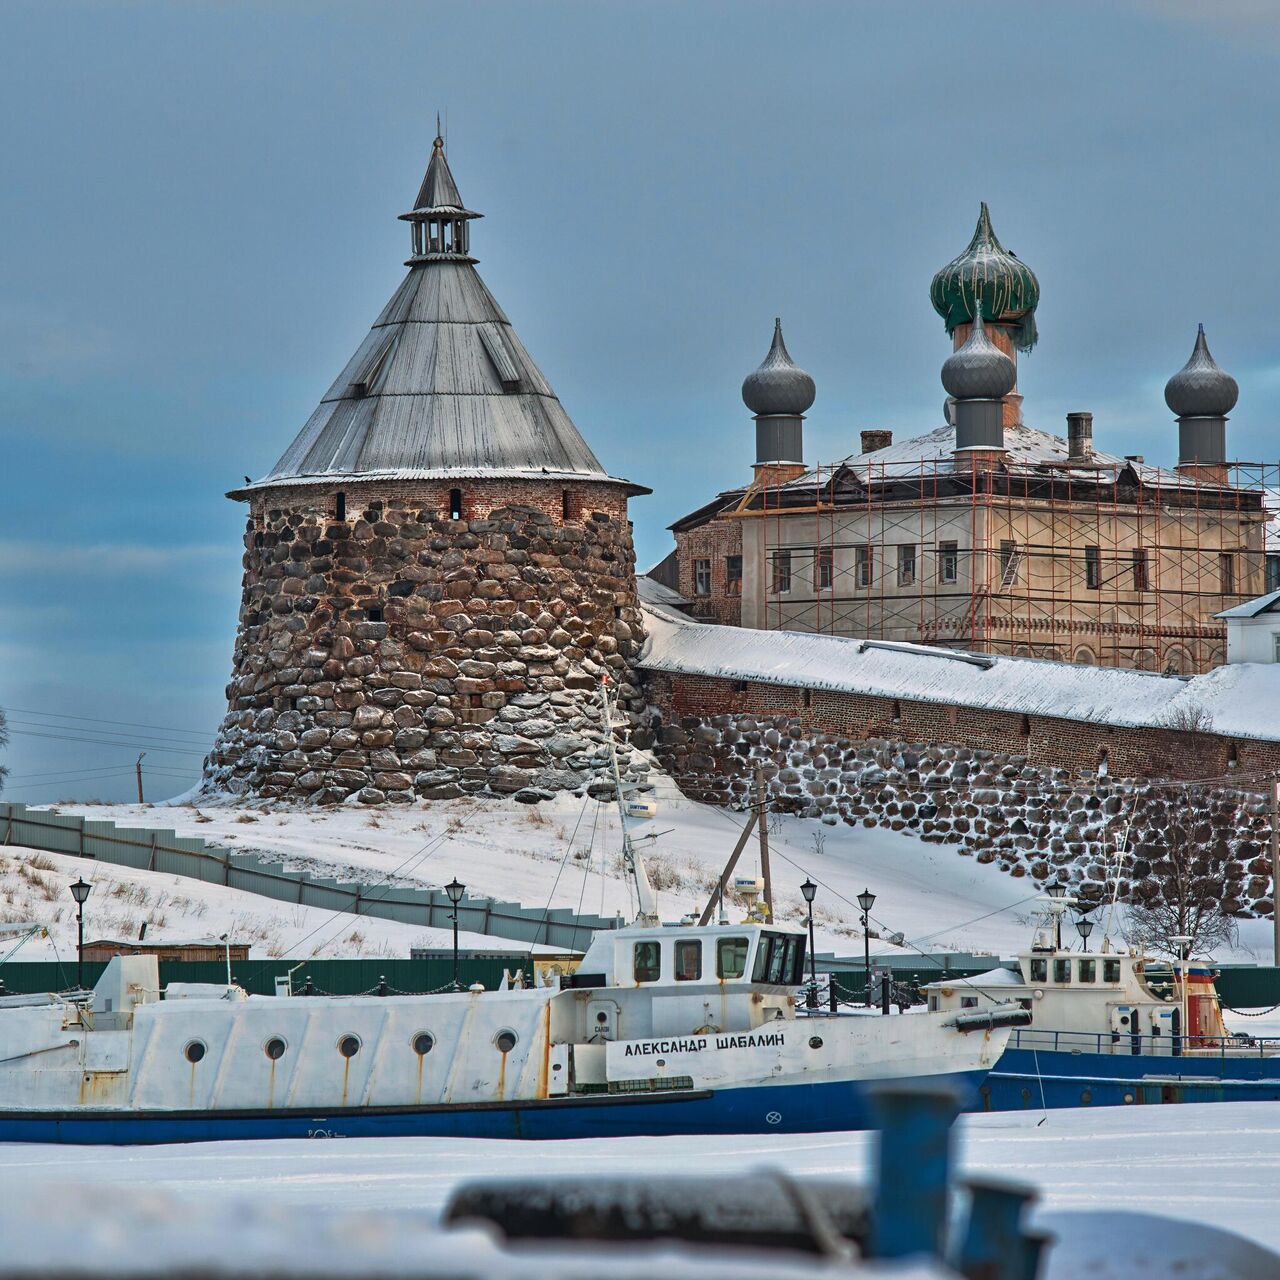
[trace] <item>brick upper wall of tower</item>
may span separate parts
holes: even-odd
[[[580,790],[600,782],[607,764],[597,690],[606,673],[617,683],[624,708],[642,705],[630,668],[642,639],[625,489],[614,482],[458,479],[447,482],[346,482],[342,488],[293,485],[252,491],[245,541],[243,592],[226,716],[206,767],[205,788],[264,797],[337,804],[356,794],[364,803],[403,802],[490,790],[532,800],[559,790]]]

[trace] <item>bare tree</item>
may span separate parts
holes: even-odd
[[[1174,708],[1163,716],[1161,722],[1164,727],[1176,731],[1200,735],[1213,733],[1213,717],[1203,706],[1195,704],[1184,704]]]
[[[1234,916],[1244,906],[1241,895],[1242,867],[1232,859],[1227,843],[1215,830],[1198,803],[1201,798],[1189,792],[1176,799],[1152,799],[1147,838],[1135,852],[1125,934],[1128,942],[1138,948],[1171,956],[1179,954],[1178,937],[1191,938],[1188,954],[1205,954],[1217,945],[1236,942],[1237,928]]]

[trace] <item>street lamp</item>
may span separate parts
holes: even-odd
[[[1076,927],[1081,939],[1082,945],[1082,950],[1088,951],[1088,939],[1094,927],[1093,922],[1086,917],[1082,916],[1076,922]]]
[[[465,892],[465,885],[458,881],[456,877],[444,888],[453,907],[450,918],[452,922],[453,938],[453,990],[460,991],[459,974],[458,926],[458,905]]]
[[[816,949],[814,933],[813,906],[817,885],[807,878],[801,886],[801,892],[807,905],[810,961],[810,981],[806,1001],[807,1008],[817,1008],[816,959]]]
[[[1055,950],[1061,950],[1062,945],[1061,928],[1061,917],[1064,906],[1061,901],[1066,893],[1066,885],[1060,881],[1056,881],[1046,887],[1046,893],[1050,899],[1050,909],[1053,914],[1055,931]]]
[[[871,980],[869,960],[869,914],[877,897],[866,888],[856,898],[861,911],[861,922],[864,934],[864,975],[866,983],[866,1007],[871,1008]]]
[[[85,902],[91,891],[92,885],[84,881],[82,877],[78,877],[77,881],[70,886],[70,891],[77,905],[78,941],[78,957],[77,984],[79,989],[84,990],[83,975],[83,959],[84,937],[83,908]]]

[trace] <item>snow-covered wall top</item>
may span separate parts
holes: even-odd
[[[800,633],[701,624],[667,607],[644,605],[647,638],[637,665],[652,671],[753,681],[1098,723],[1131,728],[1195,728],[1224,736],[1280,741],[1280,664],[1233,664],[1190,678],[1006,656],[961,654],[932,647]]]

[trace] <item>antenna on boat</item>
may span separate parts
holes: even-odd
[[[655,898],[643,860],[634,847],[627,826],[626,807],[617,756],[613,719],[614,702],[611,698],[608,676],[603,676],[601,683],[603,725],[613,778],[622,839],[624,867],[631,876],[635,886],[637,901],[637,913],[634,923],[647,926],[660,924]]]
[[[1122,832],[1117,832],[1115,838],[1115,868],[1113,874],[1113,889],[1104,926],[1102,949],[1104,955],[1110,951],[1110,939],[1120,888],[1120,879],[1123,862],[1126,855],[1128,839],[1133,816],[1131,812],[1129,821]]]

